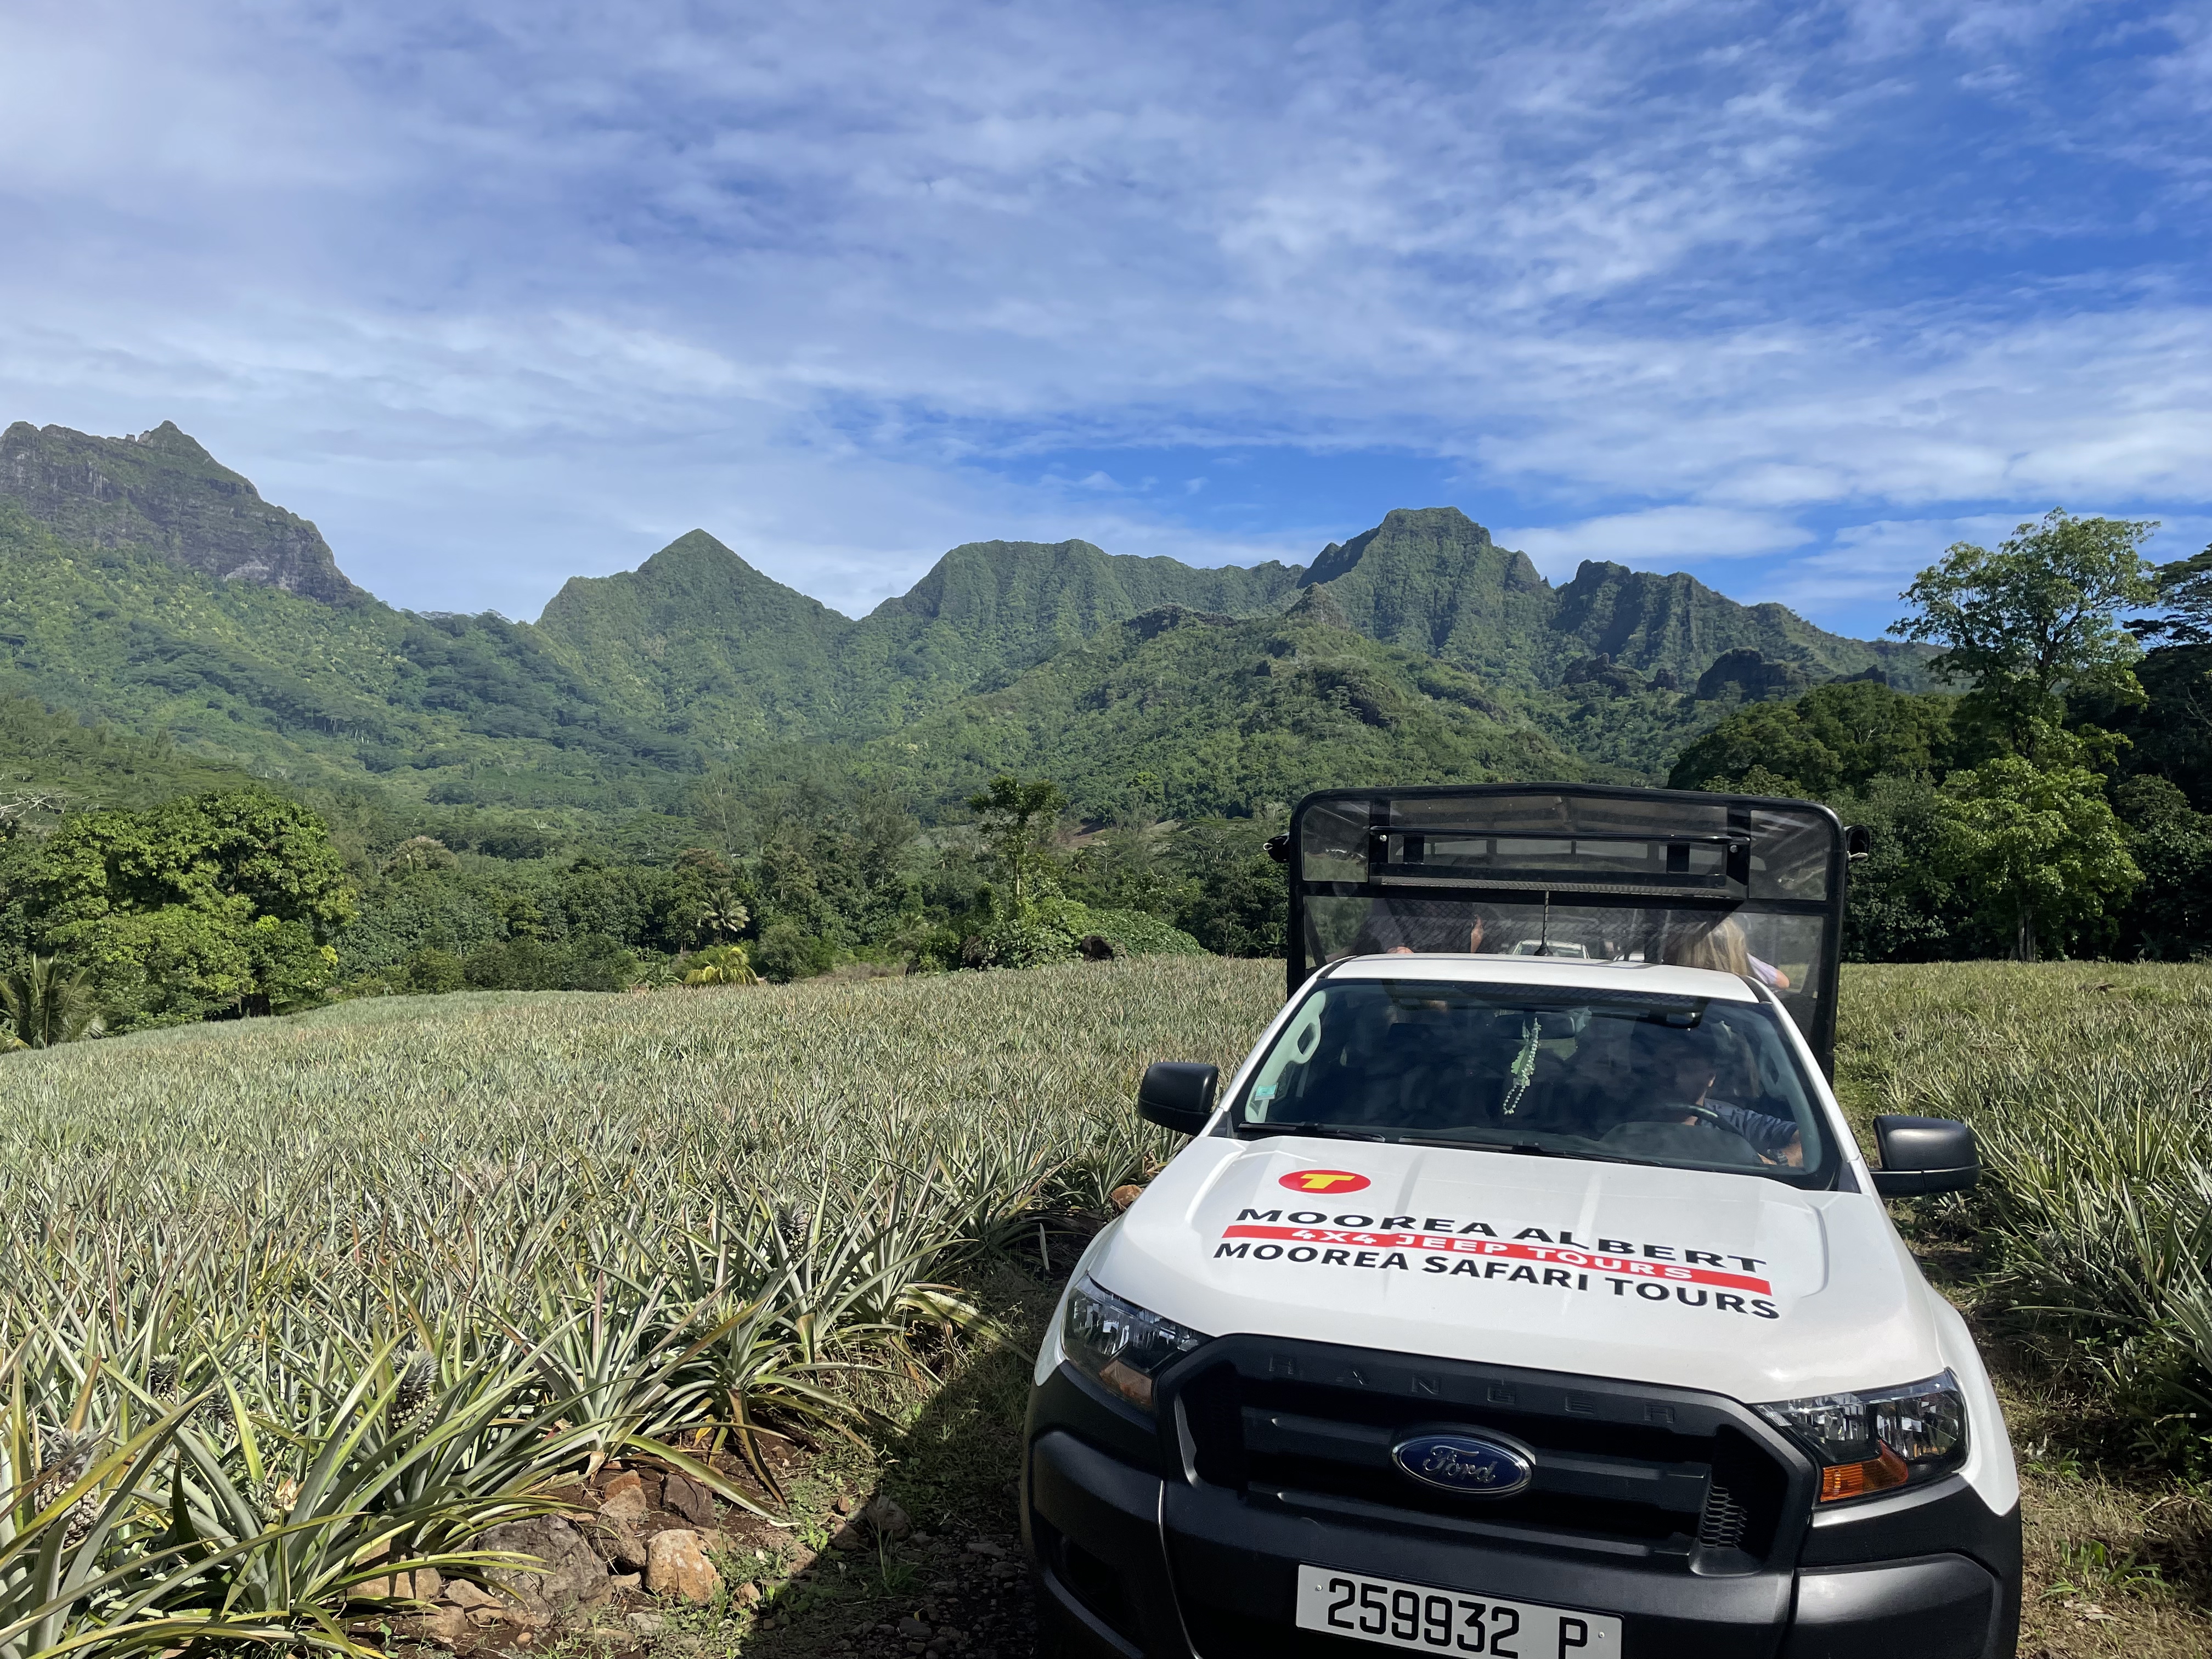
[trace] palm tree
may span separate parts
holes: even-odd
[[[746,951],[741,945],[711,947],[690,958],[696,965],[683,975],[683,981],[686,986],[754,985],[759,982],[757,975],[751,969]]]
[[[709,928],[718,940],[725,937],[733,937],[743,931],[750,921],[750,915],[746,906],[738,899],[731,889],[723,886],[708,894],[700,917],[701,924]]]
[[[83,972],[34,953],[26,965],[0,980],[0,1003],[15,1040],[27,1048],[44,1048],[102,1034],[105,1024]]]

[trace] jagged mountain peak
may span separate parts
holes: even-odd
[[[940,556],[908,592],[884,601],[875,614],[901,614],[929,618],[992,611],[1018,590],[1036,585],[1064,586],[1071,575],[1095,579],[1112,565],[1112,556],[1086,540],[1071,538],[1057,543],[997,540],[962,544]]]
[[[1301,586],[1311,586],[1335,581],[1356,569],[1373,549],[1379,556],[1401,554],[1409,550],[1450,550],[1473,557],[1494,546],[1489,531],[1454,506],[1417,509],[1392,509],[1376,526],[1340,544],[1333,543],[1322,550],[1301,579]]]
[[[97,437],[54,424],[40,428],[19,421],[0,434],[0,492],[65,540],[100,548],[142,547],[208,575],[283,589],[331,605],[363,604],[368,598],[340,572],[328,544],[313,523],[264,500],[248,478],[216,462],[203,446],[169,421],[133,437]]]
[[[544,607],[537,631],[573,672],[604,684],[619,707],[675,730],[690,729],[702,714],[730,714],[732,734],[782,736],[805,727],[811,687],[830,672],[830,653],[850,623],[827,605],[764,574],[705,530],[693,529],[666,544],[631,571],[569,580]],[[732,708],[720,697],[734,688],[742,708]]]
[[[744,563],[739,556],[702,527],[695,527],[675,538],[645,561],[646,564],[669,564],[696,559],[712,559],[724,556]]]
[[[1698,682],[1722,654],[1741,651],[1778,663],[1791,663],[1817,680],[1881,667],[1913,679],[1929,653],[1924,647],[1890,641],[1859,641],[1829,634],[1773,601],[1747,606],[1733,600],[1686,573],[1642,571],[1612,561],[1584,560],[1571,580],[1558,589],[1553,628],[1589,651],[1643,672],[1665,668],[1686,684]]]
[[[739,597],[751,604],[769,599],[781,609],[794,606],[828,616],[836,614],[820,602],[765,574],[703,528],[694,528],[668,543],[641,563],[636,570],[605,578],[574,579],[562,590],[564,595],[580,582],[627,582],[666,592],[714,600]]]
[[[209,451],[194,438],[182,431],[173,421],[164,421],[156,428],[117,441],[130,442],[167,454],[217,467],[233,478],[236,478],[248,494],[260,499],[251,482],[220,465]],[[48,428],[50,432],[66,428]]]

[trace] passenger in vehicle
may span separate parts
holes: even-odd
[[[1787,973],[1750,955],[1741,926],[1732,916],[1685,921],[1678,912],[1662,936],[1658,959],[1668,964],[1712,969],[1746,978],[1753,977],[1778,991],[1791,988]]]

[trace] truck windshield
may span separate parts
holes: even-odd
[[[1239,1135],[1307,1133],[1756,1173],[1804,1185],[1826,1185],[1834,1153],[1796,1060],[1767,1005],[1705,998],[1437,981],[1342,979],[1310,990],[1253,1073],[1231,1119]]]

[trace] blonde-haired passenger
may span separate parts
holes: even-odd
[[[1741,977],[1754,977],[1778,990],[1789,990],[1790,982],[1785,972],[1750,955],[1741,925],[1731,916],[1711,919],[1672,919],[1662,937],[1658,959],[1669,964],[1717,970]]]

